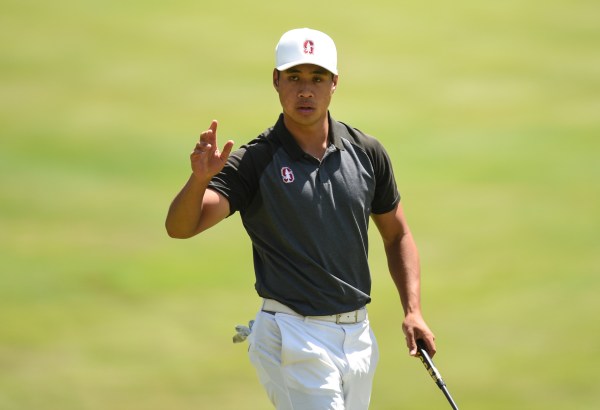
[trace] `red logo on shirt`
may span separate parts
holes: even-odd
[[[311,40],[306,40],[304,43],[304,53],[307,54],[314,54],[314,42]]]
[[[293,182],[295,178],[293,172],[290,168],[286,167],[282,167],[281,170],[281,174],[283,182],[287,184]]]

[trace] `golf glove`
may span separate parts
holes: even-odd
[[[233,343],[240,343],[246,340],[247,338],[250,334],[251,333],[253,324],[254,324],[254,320],[250,320],[252,321],[249,321],[248,326],[240,325],[235,326],[236,333],[233,337]]]

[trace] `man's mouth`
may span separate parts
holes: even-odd
[[[310,105],[298,105],[296,110],[307,113],[312,112],[315,110],[314,106]]]

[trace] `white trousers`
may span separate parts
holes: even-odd
[[[272,314],[258,311],[249,339],[249,357],[258,374],[260,380],[276,410],[368,410],[374,373],[379,357],[377,343],[367,320],[354,324],[338,324],[281,313]]]

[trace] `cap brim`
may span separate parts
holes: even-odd
[[[318,64],[311,60],[308,59],[304,60],[299,60],[281,65],[276,67],[276,69],[280,71],[284,71],[295,66],[301,65],[304,64],[309,64],[316,65],[325,69],[335,75],[338,75],[337,69],[324,66],[325,65]]]

